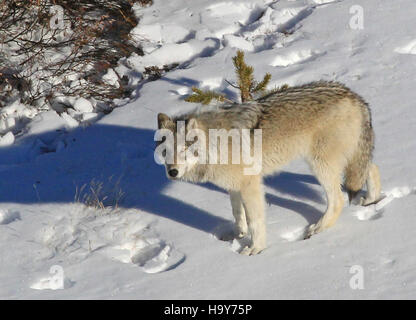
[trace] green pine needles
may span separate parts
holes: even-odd
[[[195,87],[192,87],[193,94],[189,96],[184,101],[196,103],[208,104],[214,99],[218,101],[223,102],[226,100],[225,95],[217,93],[217,92],[209,90],[202,90]]]
[[[244,52],[239,50],[236,56],[232,58],[237,78],[237,83],[233,84],[227,81],[232,86],[240,90],[241,102],[246,102],[252,100],[256,96],[263,94],[267,92],[267,86],[271,79],[271,74],[267,72],[263,79],[263,80],[259,82],[254,79],[254,68],[246,64],[244,60]],[[202,90],[196,87],[192,87],[193,94],[187,97],[184,101],[196,103],[209,104],[212,100],[216,100],[220,102],[233,102],[226,98],[224,94],[221,94],[211,90]]]
[[[265,91],[268,84],[271,78],[271,74],[267,73],[266,74],[261,82],[254,81],[254,68],[246,64],[244,60],[244,54],[241,50],[237,51],[237,55],[233,58],[233,62],[235,69],[238,81],[237,82],[237,87],[240,91],[241,100],[244,104],[244,102],[252,100],[254,94],[261,93]]]

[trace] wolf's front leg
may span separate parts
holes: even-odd
[[[248,228],[247,225],[244,207],[242,202],[241,193],[236,191],[230,191],[230,197],[232,208],[232,212],[235,219],[235,226],[232,230],[225,233],[221,235],[220,239],[226,241],[232,240],[236,238],[243,238],[247,233]]]
[[[248,229],[251,235],[251,245],[243,249],[240,253],[246,255],[253,255],[259,253],[266,248],[266,230],[264,204],[264,195],[262,183],[262,178],[259,176],[246,176],[246,180],[241,190],[241,195],[248,225]]]

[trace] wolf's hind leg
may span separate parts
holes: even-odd
[[[232,230],[227,232],[220,236],[220,239],[226,241],[232,240],[235,238],[240,238],[244,237],[247,233],[248,228],[247,225],[245,212],[240,192],[236,191],[230,191],[230,197],[232,208],[232,212],[235,219],[235,228]]]
[[[373,163],[371,163],[369,168],[368,177],[366,181],[367,187],[367,193],[366,197],[361,199],[361,204],[364,205],[368,205],[372,203],[376,202],[380,199],[381,189],[380,175],[379,171],[378,166]]]
[[[248,225],[248,229],[251,235],[251,245],[243,249],[240,253],[246,255],[253,255],[259,253],[266,248],[266,230],[264,204],[264,195],[262,183],[262,178],[259,176],[246,176],[246,180],[241,190],[241,195]]]
[[[325,213],[319,221],[308,228],[305,238],[309,238],[314,234],[318,233],[334,225],[338,218],[344,206],[344,198],[341,189],[341,183],[342,165],[336,165],[333,163],[328,163],[325,161],[319,161],[315,160],[312,164],[312,167],[320,183],[325,190],[327,197],[327,209]]]

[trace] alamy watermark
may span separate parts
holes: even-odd
[[[354,274],[353,275],[350,279],[349,284],[350,288],[354,290],[363,290],[364,288],[364,270],[362,266],[358,265],[352,265],[349,271],[350,274]]]
[[[62,266],[58,265],[54,265],[50,267],[49,272],[50,276],[42,278],[30,286],[30,288],[37,290],[45,290],[43,289],[57,290],[64,289],[65,287],[65,279],[64,270]]]
[[[362,6],[358,5],[354,5],[350,7],[349,12],[352,16],[350,19],[349,23],[349,27],[354,30],[360,30],[364,29],[364,10]]]
[[[58,265],[54,265],[50,267],[49,273],[52,275],[50,279],[49,284],[50,289],[55,290],[60,289],[64,289],[64,279],[65,279],[63,266]]]
[[[260,173],[262,168],[262,129],[208,129],[208,132],[197,128],[186,130],[185,121],[178,121],[176,133],[168,129],[160,129],[155,132],[154,140],[161,142],[157,147],[154,154],[155,161],[159,164],[180,164],[184,165],[188,164],[192,165],[197,164],[244,164],[244,175],[256,175]],[[231,140],[231,149],[228,141]],[[231,160],[230,157],[230,149],[231,151]]]

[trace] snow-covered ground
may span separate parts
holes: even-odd
[[[135,9],[141,23],[132,31],[132,36],[144,43],[145,57],[131,56],[122,63],[134,70],[138,79],[146,66],[180,63],[178,67],[158,80],[140,85],[134,101],[93,123],[80,126],[52,111],[37,114],[19,136],[8,135],[4,129],[0,141],[0,298],[18,299],[23,298],[47,299],[56,298],[198,299],[353,298],[416,298],[416,263],[414,231],[416,227],[416,138],[416,31],[416,2],[412,0],[293,0],[270,1],[264,0],[198,0],[154,0],[154,6]],[[380,167],[385,200],[371,207],[347,206],[334,227],[305,241],[301,240],[304,228],[319,219],[326,206],[323,190],[302,161],[294,162],[278,175],[266,180],[268,249],[259,255],[250,257],[238,255],[239,242],[222,242],[216,239],[216,233],[229,226],[232,217],[228,194],[210,185],[197,185],[167,181],[163,168],[155,163],[153,153],[157,112],[174,113],[196,107],[182,100],[191,92],[191,86],[215,89],[236,100],[237,91],[224,80],[235,80],[231,59],[239,48],[246,52],[246,61],[254,66],[257,79],[269,71],[272,75],[271,87],[285,84],[294,85],[320,79],[341,81],[361,95],[371,104],[376,135],[375,161]],[[103,185],[109,197],[120,189],[124,194],[116,210],[89,208],[78,202],[93,183]],[[357,18],[362,9],[363,29]],[[85,111],[85,102],[78,105]]]

